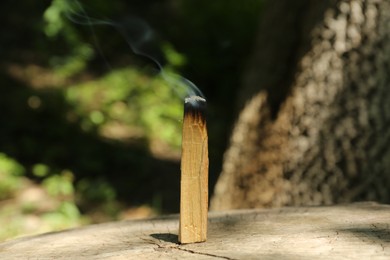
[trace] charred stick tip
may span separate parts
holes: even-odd
[[[192,96],[185,98],[184,107],[184,117],[189,116],[198,121],[205,123],[205,115],[206,107],[207,103],[205,99],[199,96]]]

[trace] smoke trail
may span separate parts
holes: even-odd
[[[203,93],[200,90],[193,82],[177,74],[164,70],[163,64],[165,63],[165,59],[161,50],[157,45],[159,41],[157,36],[153,29],[142,19],[135,16],[127,17],[124,21],[118,22],[111,20],[103,20],[91,17],[87,13],[81,4],[76,0],[73,1],[73,6],[69,5],[66,15],[69,20],[77,24],[86,25],[90,27],[94,40],[96,43],[99,54],[106,60],[104,54],[99,45],[97,37],[93,26],[100,25],[110,26],[116,29],[117,32],[121,34],[134,54],[144,57],[155,64],[162,78],[172,86],[174,91],[180,98],[184,99],[185,96],[190,96],[195,95],[204,97]],[[184,97],[182,93],[186,93]]]

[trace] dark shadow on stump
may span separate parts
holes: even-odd
[[[378,244],[385,243],[389,243],[390,241],[390,231],[389,227],[378,227],[374,224],[372,224],[372,227],[361,227],[349,228],[340,230],[338,231],[345,232],[349,232],[354,234],[358,237],[365,238],[365,241],[369,243],[380,243]]]
[[[156,239],[161,240],[167,242],[178,244],[179,244],[178,237],[178,235],[170,233],[153,233],[155,234],[151,234],[150,236]]]

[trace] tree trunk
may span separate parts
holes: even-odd
[[[264,13],[254,54],[244,79],[240,100],[241,111],[231,137],[230,146],[225,155],[222,173],[216,185],[214,195],[211,201],[211,209],[218,210],[231,208],[270,207],[289,205],[310,205],[329,204],[365,200],[374,200],[386,203],[390,202],[390,56],[390,2],[378,0],[296,1],[270,1]]]

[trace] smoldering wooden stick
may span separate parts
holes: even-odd
[[[179,243],[193,243],[206,241],[207,237],[208,192],[208,170],[209,166],[208,153],[208,139],[205,116],[206,104],[206,100],[198,96],[191,96],[185,99],[184,108],[183,128],[182,139],[181,172],[180,214],[179,235]]]

